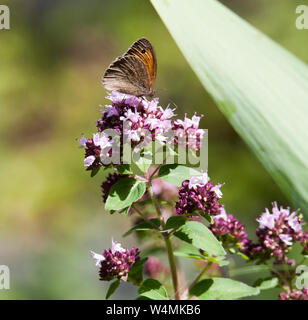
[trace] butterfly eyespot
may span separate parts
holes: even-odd
[[[147,50],[143,49],[141,51],[142,54],[146,53],[146,51]]]

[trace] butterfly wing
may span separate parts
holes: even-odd
[[[131,94],[137,96],[147,95],[151,95],[152,91],[150,78],[147,70],[146,66],[140,58],[134,55],[126,55],[119,57],[109,66],[104,75],[102,81],[104,86],[107,90],[116,91],[124,93]]]
[[[131,55],[136,56],[142,60],[146,67],[149,75],[150,80],[151,88],[153,88],[156,77],[157,69],[157,62],[155,50],[150,41],[145,38],[141,38],[137,40],[136,40],[123,56],[127,56]]]

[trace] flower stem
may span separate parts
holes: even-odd
[[[158,165],[152,173],[149,178],[151,181],[155,175],[161,167],[163,165]]]
[[[199,274],[191,284],[188,289],[190,291],[194,286],[201,278],[211,266],[213,263],[209,261]]]
[[[166,245],[168,256],[169,263],[171,272],[173,285],[175,298],[176,300],[180,300],[180,295],[178,285],[178,280],[176,266],[175,260],[173,252],[172,244],[170,239],[170,235],[166,235],[168,236],[164,236],[164,238]]]
[[[174,294],[176,300],[180,300],[180,296],[178,284],[178,278],[176,265],[172,245],[170,238],[171,235],[168,233],[162,233],[165,242],[168,255],[168,257],[172,279],[173,284]],[[162,216],[162,213],[157,199],[152,189],[151,181],[149,181],[147,185],[147,188],[152,201],[155,207],[157,214],[159,216],[161,223],[161,225],[164,229],[165,223],[165,222]]]
[[[157,199],[152,189],[152,186],[150,180],[147,184],[147,188],[151,199],[155,207],[157,213],[160,219],[162,227],[166,226],[165,225],[165,223],[163,219],[161,210]]]
[[[141,217],[142,219],[148,223],[155,229],[160,232],[161,231],[159,227],[152,222],[152,221],[142,214],[142,213],[133,203],[132,207]]]

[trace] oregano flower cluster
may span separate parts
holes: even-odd
[[[214,223],[210,224],[210,229],[217,238],[222,242],[223,246],[227,249],[232,249],[234,248],[238,250],[243,253],[247,253],[251,245],[251,240],[248,239],[248,235],[243,224],[236,218],[232,215],[226,213],[224,207],[220,207],[220,214],[213,216],[213,222]]]
[[[274,201],[271,213],[266,207],[264,214],[263,212],[258,220],[259,224],[259,228],[255,231],[259,239],[258,243],[252,245],[250,255],[254,258],[263,261],[273,257],[275,259],[275,263],[280,263],[285,262],[288,264],[293,264],[294,262],[288,259],[287,255],[295,242],[302,244],[305,244],[305,234],[302,228],[303,225],[302,216],[295,211],[291,212],[289,207],[285,208],[281,206],[278,209],[278,204]]]
[[[133,248],[130,250],[123,248],[121,244],[112,240],[112,245],[111,249],[104,250],[102,255],[91,251],[92,256],[96,263],[96,265],[100,267],[99,272],[100,280],[107,281],[113,280],[115,278],[127,281],[126,280],[129,272],[132,266],[140,259],[139,254],[139,249]]]
[[[97,122],[97,131],[89,139],[82,136],[79,140],[81,148],[85,148],[85,154],[84,165],[88,170],[92,170],[101,166],[119,165],[123,156],[123,143],[130,143],[132,148],[139,151],[146,146],[154,142],[158,143],[162,146],[166,145],[186,147],[197,153],[200,149],[205,130],[199,129],[199,124],[201,117],[194,114],[190,120],[186,114],[184,120],[175,118],[175,108],[173,109],[168,106],[164,110],[159,104],[159,99],[155,98],[150,101],[143,97],[137,97],[130,95],[116,92],[112,92],[106,97],[113,103],[110,105],[106,105],[101,118]]]
[[[206,172],[199,176],[194,176],[187,180],[183,181],[182,185],[179,191],[179,198],[175,205],[177,214],[185,214],[187,215],[200,212],[204,214],[210,215],[214,215],[219,214],[222,205],[218,203],[218,199],[222,197],[222,193],[220,189],[222,185],[220,184],[214,185],[210,180]]]
[[[216,183],[210,179],[207,171],[198,171],[189,164],[169,163],[166,155],[168,148],[176,146],[173,153],[177,154],[178,146],[197,156],[201,149],[205,131],[199,128],[201,116],[194,113],[190,119],[185,113],[184,119],[176,119],[175,108],[159,106],[159,98],[149,99],[113,92],[107,97],[112,103],[106,106],[96,124],[96,132],[89,138],[82,136],[79,141],[81,147],[85,149],[84,165],[92,176],[98,173],[98,169],[103,168],[104,179],[101,184],[102,198],[106,210],[113,214],[117,213],[132,219],[132,227],[124,235],[143,235],[135,239],[142,239],[141,248],[126,249],[119,243],[112,240],[111,249],[104,249],[101,254],[90,251],[99,269],[99,279],[105,281],[116,281],[111,292],[115,290],[121,281],[130,281],[139,287],[140,298],[155,299],[157,290],[167,298],[180,299],[204,299],[217,295],[206,282],[202,280],[204,275],[212,277],[212,268],[218,277],[211,278],[213,283],[217,282],[217,287],[228,287],[228,290],[222,290],[217,297],[221,299],[239,298],[260,293],[260,285],[249,286],[236,280],[223,278],[221,268],[229,264],[228,254],[237,254],[250,263],[261,264],[267,267],[273,284],[282,290],[278,298],[282,300],[300,299],[308,299],[307,287],[296,288],[296,265],[304,263],[308,250],[308,232],[303,229],[305,224],[301,213],[281,206],[274,202],[271,210],[267,209],[255,220],[260,224],[256,230],[256,241],[250,238],[243,223],[228,211],[223,199],[222,188],[225,183]],[[185,277],[179,270],[175,254],[180,258],[194,259],[203,268],[198,276],[189,284],[178,276]],[[288,256],[295,244],[301,246],[304,259],[298,262]],[[122,160],[128,144],[132,154],[138,152],[140,157],[128,163]],[[153,162],[155,152],[152,147],[153,143],[160,145],[164,163]],[[156,252],[167,253],[169,267],[161,262],[160,258],[152,255]],[[152,254],[148,257],[144,253],[144,248]]]

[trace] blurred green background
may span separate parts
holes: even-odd
[[[286,206],[288,202],[258,161],[224,118],[196,78],[150,3],[145,0],[93,0],[89,1],[73,0],[49,0],[4,1],[0,3],[9,5],[11,12],[11,31],[0,30],[0,159],[1,163],[0,206],[0,264],[8,265],[11,272],[11,290],[0,290],[0,299],[104,299],[107,284],[99,281],[96,269],[88,250],[100,251],[110,247],[112,235],[118,241],[122,240],[121,236],[130,226],[130,218],[104,212],[100,193],[101,173],[92,179],[83,167],[83,151],[77,148],[78,144],[75,140],[83,133],[88,136],[95,131],[95,122],[100,116],[99,104],[106,104],[105,91],[100,84],[100,78],[111,61],[126,50],[134,40],[142,36],[149,38],[155,47],[158,59],[157,93],[163,107],[173,101],[178,107],[178,114],[182,116],[186,111],[190,116],[194,111],[205,114],[200,127],[209,129],[209,174],[214,182],[227,182],[223,188],[225,208],[245,223],[252,238],[257,225],[255,219],[274,199]],[[297,30],[295,26],[295,7],[305,1],[277,0],[223,0],[224,4],[292,52],[304,61],[308,62],[307,30]],[[137,296],[136,289],[129,284],[122,284],[114,299],[132,299]],[[137,244],[136,239],[132,235],[123,241],[128,248]],[[236,277],[252,284],[255,273]],[[272,290],[258,298],[277,298],[277,290]],[[193,271],[189,270],[188,278],[193,277]]]

